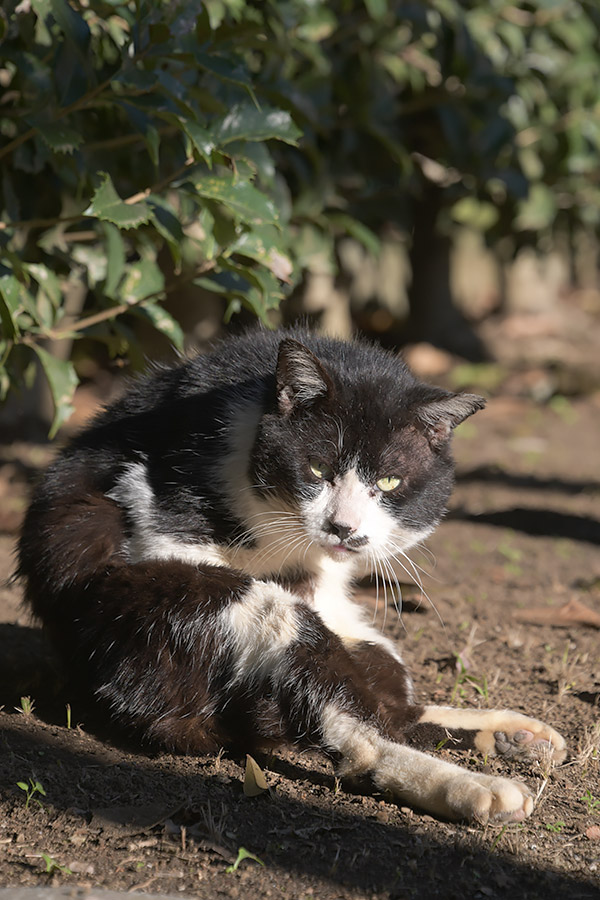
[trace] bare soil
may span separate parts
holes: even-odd
[[[568,738],[570,758],[555,769],[543,761],[511,763],[455,751],[447,743],[437,752],[470,768],[522,777],[539,797],[533,816],[523,824],[477,826],[439,821],[379,796],[353,794],[336,780],[329,762],[317,752],[284,752],[260,759],[269,789],[254,798],[243,793],[244,760],[228,757],[180,757],[129,746],[94,723],[93,712],[76,704],[74,687],[63,683],[41,634],[21,608],[18,585],[0,588],[0,829],[0,885],[59,885],[174,894],[196,898],[395,899],[407,898],[600,898],[600,644],[598,628],[575,623],[554,627],[554,613],[574,597],[600,614],[600,466],[600,397],[597,393],[540,406],[530,399],[500,391],[485,411],[459,428],[455,444],[459,477],[449,516],[415,562],[424,569],[425,596],[415,584],[405,586],[402,618],[369,587],[360,589],[361,599],[397,641],[414,671],[418,697],[424,701],[473,707],[509,707],[548,721]],[[52,452],[41,445],[9,444],[0,449],[0,577],[10,574],[16,532],[32,479]],[[548,611],[549,624],[530,625],[517,618],[535,607]],[[231,872],[242,846],[262,862],[247,857]],[[30,792],[37,781],[45,793]]]

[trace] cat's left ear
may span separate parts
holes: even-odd
[[[319,398],[333,392],[333,386],[330,377],[325,368],[313,353],[301,343],[291,338],[286,338],[280,343],[276,372],[277,399],[279,410],[282,415],[289,416],[295,409],[304,404],[309,404]]]
[[[432,446],[439,447],[448,441],[453,429],[468,417],[486,405],[486,400],[482,396],[466,393],[450,394],[422,405],[416,414],[424,426]]]

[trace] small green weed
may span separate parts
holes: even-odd
[[[55,860],[47,854],[42,853],[41,855],[46,864],[46,873],[53,874],[57,872],[61,872],[67,874],[73,874],[72,870],[66,866],[61,865]]]
[[[230,874],[236,871],[243,860],[248,859],[254,860],[262,866],[266,865],[259,858],[247,850],[243,847],[239,847],[237,858],[234,863],[226,868],[226,873]]]
[[[25,808],[28,809],[32,800],[38,804],[42,808],[44,807],[39,798],[35,797],[36,792],[46,797],[45,790],[39,781],[35,781],[30,777],[29,783],[22,781],[17,783],[17,786],[26,793],[26,799]]]
[[[561,820],[556,821],[558,822],[552,823],[546,823],[546,829],[554,833],[561,833],[565,826],[565,822]]]
[[[581,801],[586,803],[587,807],[588,813],[595,813],[596,811],[600,812],[600,800],[596,799],[592,793],[588,788],[584,793],[580,799]]]
[[[486,675],[479,677],[469,675],[460,654],[454,653],[457,661],[458,670],[455,679],[450,700],[451,704],[458,698],[462,700],[466,699],[467,695],[466,686],[470,686],[487,702],[489,702],[489,687]]]
[[[578,418],[578,414],[569,399],[562,395],[555,395],[549,402],[550,407],[565,423],[570,425],[575,423]]]
[[[494,851],[500,840],[506,831],[508,826],[506,824],[502,826],[500,831],[493,841],[490,848],[491,851]]]
[[[35,704],[33,700],[28,696],[20,697],[20,706],[14,708],[21,713],[26,717],[31,716],[35,708]]]

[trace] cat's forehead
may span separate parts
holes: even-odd
[[[416,427],[416,417],[407,405],[370,394],[364,398],[354,395],[350,403],[342,403],[316,414],[314,421],[314,441],[326,456],[333,455],[347,467],[354,466],[377,469],[394,464],[400,459],[428,453],[429,446],[422,430]]]

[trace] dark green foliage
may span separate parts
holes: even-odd
[[[390,221],[409,232],[416,203],[428,181],[442,188],[439,227],[462,223],[487,231],[490,241],[514,229],[539,233],[562,220],[597,226],[600,215],[600,187],[596,176],[600,134],[598,107],[600,13],[592,0],[535,0],[526,4],[496,0],[483,4],[459,0],[335,0],[331,2],[224,0],[85,0],[6,3],[0,22],[0,78],[5,94],[0,113],[2,180],[0,239],[0,397],[26,379],[36,358],[48,376],[56,408],[54,430],[65,420],[77,379],[72,364],[45,351],[39,341],[85,336],[103,341],[113,355],[134,351],[130,316],[142,316],[181,347],[182,330],[161,304],[168,295],[190,282],[223,296],[226,317],[246,306],[264,321],[317,253],[335,265],[334,239],[349,233],[376,253],[380,227]],[[78,290],[84,305],[69,303]]]

